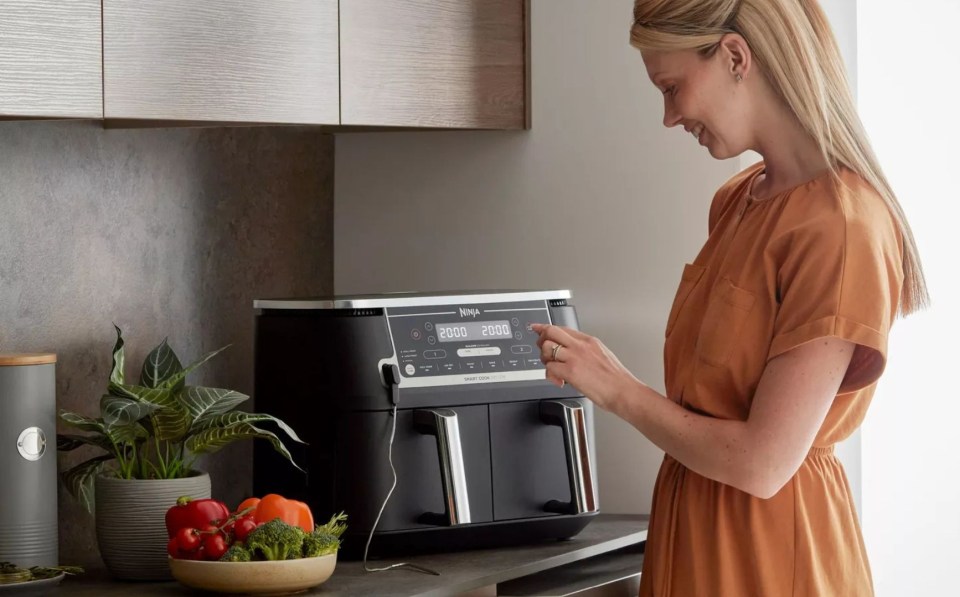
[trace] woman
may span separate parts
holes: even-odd
[[[888,332],[898,312],[903,316],[925,305],[928,297],[913,235],[870,147],[847,85],[839,52],[825,16],[815,0],[636,0],[630,42],[640,50],[650,79],[664,95],[664,125],[684,127],[717,159],[732,158],[751,148],[764,160],[734,177],[717,192],[709,211],[709,237],[694,263],[685,266],[667,324],[664,355],[666,397],[639,382],[597,338],[560,326],[537,326],[548,378],[558,384],[570,383],[599,406],[627,420],[666,453],[656,482],[640,596],[849,596],[873,594],[871,574],[847,480],[832,448],[860,426],[885,364]]]

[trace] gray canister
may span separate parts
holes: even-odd
[[[58,536],[55,371],[56,354],[0,354],[0,561],[9,561],[21,567],[58,565]]]

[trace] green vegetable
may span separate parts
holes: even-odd
[[[303,552],[302,554],[304,558],[317,557],[338,552],[340,541],[335,535],[316,530],[304,538],[303,545]]]
[[[254,559],[274,561],[279,560],[297,559],[302,557],[303,545],[306,534],[301,528],[287,524],[278,517],[259,526],[248,535],[246,544]]]
[[[28,569],[21,568],[9,562],[0,562],[0,585],[52,578],[62,574],[77,574],[85,572],[82,568],[74,566],[45,567],[35,566]]]
[[[342,512],[335,515],[323,526],[318,525],[313,532],[309,534],[304,538],[303,547],[303,557],[316,557],[326,555],[337,552],[340,545],[340,537],[348,527],[344,522],[348,516]]]
[[[8,584],[28,581],[32,579],[31,571],[15,566],[14,564],[7,562],[2,562],[0,565],[0,584]]]
[[[235,542],[220,559],[220,561],[229,562],[247,562],[252,560],[250,551],[240,542]]]
[[[29,568],[34,580],[36,580],[55,577],[62,573],[69,575],[76,575],[84,572],[83,567],[73,566],[41,567],[36,566]]]

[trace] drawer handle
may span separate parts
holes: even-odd
[[[560,426],[563,432],[564,447],[569,478],[571,501],[565,502],[550,500],[544,506],[545,511],[563,514],[583,514],[597,511],[597,499],[586,429],[586,420],[584,407],[579,401],[571,399],[549,400],[540,402],[540,417],[545,424]]]
[[[457,414],[452,409],[420,409],[413,412],[415,428],[421,433],[436,436],[439,464],[444,495],[445,513],[428,513],[421,514],[419,519],[420,523],[441,526],[451,526],[471,523],[471,519],[462,448]]]

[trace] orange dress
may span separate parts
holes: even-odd
[[[870,568],[847,479],[832,447],[861,425],[886,361],[888,331],[896,316],[903,280],[901,235],[884,201],[861,177],[842,168],[840,186],[829,174],[758,202],[747,191],[763,168],[762,162],[736,175],[719,190],[710,208],[709,237],[693,264],[686,264],[668,320],[664,353],[666,394],[691,411],[716,418],[746,420],[767,361],[799,345],[820,337],[841,337],[857,344],[850,366],[809,453],[792,479],[772,498],[765,500],[694,473],[669,455],[665,455],[656,482],[639,596],[644,597],[782,597],[847,597],[874,595]]]

